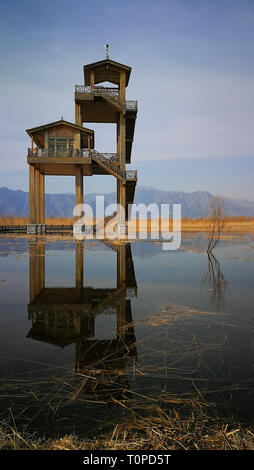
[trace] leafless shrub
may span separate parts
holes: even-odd
[[[207,253],[211,253],[219,241],[222,232],[225,224],[225,200],[221,196],[217,196],[211,199],[210,206],[210,218],[209,216],[210,224],[210,234],[208,242]]]

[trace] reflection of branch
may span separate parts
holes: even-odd
[[[220,264],[213,254],[208,252],[207,254],[208,258],[207,268],[206,269],[203,276],[202,281],[203,284],[206,283],[211,287],[212,293],[210,299],[211,304],[218,308],[224,303],[224,299],[227,282],[220,268]]]

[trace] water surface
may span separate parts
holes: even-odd
[[[180,251],[173,252],[163,251],[161,243],[143,242],[114,246],[96,241],[77,243],[70,239],[55,240],[51,239],[28,240],[24,238],[0,237],[0,244],[0,414],[2,419],[15,420],[16,425],[47,434],[81,431],[94,435],[124,420],[129,413],[145,413],[154,402],[168,410],[189,399],[200,400],[224,415],[245,423],[253,423],[254,413],[254,349],[253,344],[254,322],[254,240],[252,235],[225,237],[210,258],[205,251],[207,240],[202,234],[185,235]]]

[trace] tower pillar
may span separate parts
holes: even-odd
[[[126,223],[128,216],[126,213],[126,187],[125,180],[117,180],[117,202],[118,206],[117,221],[117,229],[119,234],[126,234]],[[126,121],[124,116],[122,112],[118,115],[117,126],[117,150],[119,157],[120,168],[124,176],[125,173],[126,157],[125,145],[126,137]],[[120,86],[121,96],[122,99],[126,99],[123,90],[125,90],[124,84],[125,77],[122,82],[122,86]]]
[[[29,224],[34,224],[35,222],[35,169],[33,165],[29,165]]]
[[[35,235],[38,234],[40,235],[45,233],[46,228],[45,223],[45,192],[44,175],[37,169],[33,165],[29,165],[29,223],[27,227],[27,233]]]
[[[75,124],[81,126],[82,128],[82,120],[81,109],[81,105],[79,103],[75,103]]]
[[[40,224],[40,173],[38,169],[35,169],[35,222],[36,224]]]
[[[45,176],[44,174],[40,172],[39,177],[39,188],[40,206],[40,219],[39,223],[41,224],[45,224]]]
[[[83,204],[84,200],[83,191],[83,178],[82,167],[81,165],[77,165],[76,167],[75,184],[75,205],[79,204]]]

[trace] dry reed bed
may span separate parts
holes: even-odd
[[[254,232],[254,217],[234,216],[236,217],[226,217],[223,232]],[[147,225],[147,231],[150,232],[161,228],[165,230],[168,228],[168,222],[162,219],[156,220],[148,219],[146,226],[146,221],[139,219],[141,220],[133,220],[129,222],[129,230],[139,232],[145,231]],[[210,231],[211,221],[209,217],[205,218],[182,218],[182,231]],[[28,217],[22,217],[2,216],[0,219],[0,225],[28,225]],[[46,224],[51,225],[73,225],[75,219],[71,218],[64,218],[50,217],[46,219]],[[170,222],[169,229],[172,230],[172,222]],[[95,223],[95,218],[93,222]]]

